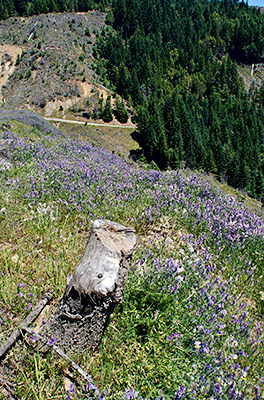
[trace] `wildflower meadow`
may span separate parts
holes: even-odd
[[[51,351],[43,355],[38,349],[37,336],[23,336],[10,351],[0,367],[0,378],[5,375],[18,399],[105,399],[109,400],[134,399],[174,400],[179,399],[219,400],[236,399],[264,399],[263,321],[264,305],[263,271],[264,257],[264,224],[263,213],[248,209],[234,192],[229,194],[200,174],[181,171],[167,171],[147,170],[85,142],[75,141],[54,132],[42,132],[36,128],[13,131],[2,128],[0,138],[12,140],[12,167],[0,170],[0,346],[48,290],[55,294],[52,310],[65,290],[67,275],[74,271],[88,241],[91,222],[97,218],[109,219],[134,228],[138,238],[138,246],[133,258],[123,301],[115,310],[98,351],[94,354],[83,353],[74,355],[74,360],[92,377],[87,382]],[[43,315],[38,323],[43,325],[47,316]]]

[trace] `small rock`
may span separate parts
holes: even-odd
[[[18,262],[19,258],[18,254],[17,253],[13,256],[12,257],[11,259],[14,264],[16,264]]]

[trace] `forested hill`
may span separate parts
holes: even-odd
[[[106,19],[107,25],[98,39],[94,54],[97,59],[96,71],[104,84],[130,102],[135,112],[135,121],[138,127],[137,138],[148,162],[153,161],[161,168],[175,168],[186,166],[212,172],[225,178],[230,185],[247,190],[253,197],[264,198],[264,86],[251,87],[248,93],[238,72],[239,64],[254,64],[263,62],[264,48],[264,15],[257,9],[237,0],[35,0],[0,0],[0,18],[6,18],[10,15],[30,15],[36,13],[63,11],[85,11],[92,8],[106,9],[108,13]]]
[[[252,90],[250,99],[237,70],[238,63],[258,63],[263,60],[264,44],[264,16],[258,9],[230,0],[113,0],[112,14],[107,18],[112,21],[112,25],[98,43],[97,53],[98,61],[98,72],[102,71],[105,83],[112,86],[120,95],[130,100],[137,111],[138,138],[148,161],[154,160],[161,168],[176,168],[183,163],[192,168],[200,168],[224,176],[231,185],[245,189],[255,196],[260,197],[264,195],[263,161],[263,111],[264,87]]]

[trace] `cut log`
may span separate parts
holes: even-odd
[[[50,317],[42,331],[43,335],[47,336],[58,345],[69,353],[86,350],[92,352],[96,349],[100,342],[104,331],[109,321],[109,318],[115,306],[122,301],[122,294],[126,283],[129,264],[132,254],[136,246],[136,236],[133,230],[117,223],[106,220],[97,220],[93,222],[88,244],[73,276],[68,279],[68,283],[63,297],[54,314]]]

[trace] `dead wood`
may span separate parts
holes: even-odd
[[[0,139],[0,170],[3,169],[7,169],[11,167],[12,165],[10,159],[11,161],[11,154],[12,140],[2,139]]]
[[[19,400],[19,398],[15,395],[8,382],[8,381],[5,380],[5,382],[1,380],[0,381],[0,385],[2,385],[2,390],[0,387],[0,389],[5,396],[6,399],[9,400]]]
[[[83,256],[79,263],[73,276],[70,278],[63,297],[57,309],[40,332],[44,335],[54,339],[58,345],[67,351],[67,353],[86,350],[92,352],[99,344],[104,331],[109,321],[110,316],[115,306],[122,301],[122,294],[126,283],[129,264],[131,257],[136,245],[136,236],[133,230],[117,223],[105,220],[95,220],[93,224],[91,231],[89,240]]]
[[[91,382],[92,382],[92,377],[89,375],[77,364],[58,346],[54,343],[41,335],[34,332],[34,330],[26,326],[21,326],[21,329],[26,332],[30,334],[35,339],[41,341],[44,345],[48,346],[54,350],[57,354],[65,360],[69,362],[72,368],[76,370],[86,381]]]
[[[24,320],[21,325],[26,326],[33,322],[38,316],[44,308],[49,302],[53,297],[50,293],[46,295],[46,297],[41,300],[40,301],[36,306],[27,316]],[[4,357],[6,353],[19,337],[21,334],[21,330],[19,326],[9,337],[5,342],[0,348],[0,360]]]

